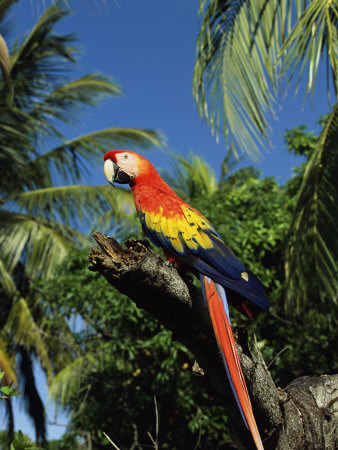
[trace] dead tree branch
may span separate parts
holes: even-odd
[[[253,448],[252,440],[244,425],[234,401],[218,352],[208,314],[202,298],[201,291],[188,280],[184,280],[174,268],[151,250],[147,241],[126,241],[124,249],[111,237],[95,232],[93,236],[101,248],[92,248],[89,256],[90,270],[100,272],[110,284],[133,300],[138,306],[151,314],[173,332],[174,338],[183,343],[195,356],[199,366],[203,369],[205,381],[217,395],[229,415],[231,432],[235,443],[241,449]],[[338,448],[337,426],[338,406],[338,375],[317,377],[303,377],[295,380],[284,389],[276,388],[262,357],[253,355],[248,346],[248,337],[245,327],[235,327],[234,332],[237,343],[237,348],[257,422],[265,449],[317,449],[333,450]]]

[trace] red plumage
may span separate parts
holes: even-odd
[[[268,309],[269,303],[265,295],[264,287],[224,243],[213,227],[204,216],[181,199],[174,192],[160,176],[149,161],[135,153],[121,150],[108,152],[105,156],[105,172],[108,182],[129,183],[131,188],[139,218],[145,233],[155,245],[162,247],[169,260],[174,260],[188,268],[200,278],[218,346],[222,354],[229,381],[246,426],[250,429],[257,449],[262,450],[263,446],[259,435],[245,381],[241,368],[230,323],[227,299],[227,295],[237,309],[252,317],[249,301],[264,309]]]

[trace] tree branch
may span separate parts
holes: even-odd
[[[173,332],[174,338],[180,341],[195,355],[199,366],[203,369],[205,382],[218,396],[220,404],[224,405],[230,420],[230,430],[234,441],[238,448],[248,449],[254,448],[251,436],[244,426],[243,421],[237,408],[219,355],[208,312],[203,300],[201,291],[190,280],[182,278],[173,266],[151,250],[148,241],[127,241],[124,248],[113,238],[100,233],[94,233],[93,237],[102,249],[92,248],[89,256],[90,270],[100,272],[110,284],[133,300],[138,306],[151,314]],[[329,382],[331,392],[338,388],[338,376],[324,377],[305,377],[295,380],[284,390],[276,387],[261,355],[257,349],[258,357],[254,356],[249,349],[246,327],[233,328],[237,349],[253,407],[256,420],[266,449],[286,449],[301,448],[326,449],[337,448],[332,425],[324,424],[323,407],[328,417],[333,418],[335,397],[329,394],[327,387]],[[320,390],[322,394],[320,402],[315,401]],[[315,427],[310,426],[316,416]]]

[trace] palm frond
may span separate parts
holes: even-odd
[[[30,125],[32,124],[30,115],[15,108],[0,105],[0,167],[2,175],[0,185],[0,190],[6,192],[7,183],[12,188],[13,180],[18,175],[18,171],[24,168],[31,158],[37,155],[36,149],[31,144],[29,136]]]
[[[10,59],[8,49],[5,41],[1,35],[0,36],[0,67],[4,78],[6,82],[9,80],[10,76]]]
[[[331,72],[337,96],[337,54],[338,30],[337,7],[335,3],[324,0],[310,1],[281,2],[277,0],[240,0],[236,1],[200,0],[203,19],[200,33],[197,40],[197,52],[193,82],[193,91],[200,113],[218,136],[221,127],[224,131],[226,143],[237,155],[240,149],[254,158],[260,155],[259,147],[268,140],[269,120],[274,111],[281,75],[285,76],[289,75],[289,86],[292,79],[297,75],[296,93],[305,69],[308,68],[308,82],[306,92],[313,91],[321,56],[326,55],[327,67]]]
[[[88,165],[84,165],[84,161],[88,161],[91,167],[97,163],[102,163],[104,154],[117,146],[130,146],[140,148],[162,147],[164,140],[163,136],[158,132],[154,130],[113,127],[89,133],[66,141],[49,151],[39,156],[28,164],[27,169],[33,172],[35,171],[39,174],[49,174],[54,170],[66,181],[78,181],[81,173],[88,173]]]
[[[102,96],[109,95],[122,95],[121,88],[110,78],[98,73],[91,73],[80,78],[61,85],[52,91],[44,100],[46,105],[51,104],[53,105],[53,112],[56,105],[58,108],[68,108],[75,103],[77,104],[84,104],[94,106],[102,99]]]
[[[7,268],[3,261],[0,258],[0,286],[2,291],[10,298],[14,296],[17,292],[17,289],[15,283],[7,269]]]
[[[281,75],[284,76],[290,71],[289,84],[293,76],[297,75],[296,93],[298,91],[300,83],[307,68],[307,84],[305,94],[314,93],[315,82],[317,75],[321,57],[325,53],[327,61],[327,67],[331,69],[331,72],[336,99],[338,95],[338,12],[337,5],[334,1],[320,0],[310,2],[297,22],[281,48],[280,53],[286,55],[284,61],[282,68]],[[330,91],[330,85],[329,78],[327,78],[327,90]]]
[[[112,210],[105,211],[98,219],[99,220],[94,221],[91,227],[91,231],[100,230],[104,232],[113,234],[115,239],[119,241],[124,241],[131,238],[136,239],[145,239],[141,229],[139,219],[136,213],[133,198],[132,200],[133,207],[127,210],[127,215],[116,217],[116,215],[112,213]],[[112,197],[115,195],[112,193]]]
[[[52,126],[56,119],[69,125],[77,123],[79,120],[80,113],[83,113],[83,105],[94,106],[106,96],[121,95],[122,91],[112,79],[101,74],[91,73],[80,78],[58,86],[42,99],[34,108],[31,113],[39,122],[39,133],[60,137],[57,130]]]
[[[85,355],[77,357],[74,361],[57,374],[53,379],[49,392],[50,397],[56,402],[61,405],[66,405],[70,398],[74,395],[79,395],[87,388],[87,379],[91,372],[103,371],[106,367],[110,367],[112,362],[115,358],[111,351],[110,342],[101,346],[96,352],[88,353]]]
[[[121,188],[113,188],[107,184],[102,186],[84,185],[71,185],[55,187],[55,186],[28,191],[7,197],[6,202],[15,202],[16,209],[22,212],[29,217],[36,217],[50,221],[61,221],[62,223],[75,225],[80,223],[90,225],[101,216],[103,212],[109,210],[110,214],[116,219],[128,217],[134,208],[132,197],[129,191]]]
[[[62,4],[59,0],[48,7],[39,19],[31,31],[21,44],[13,47],[12,54],[12,67],[11,74],[15,92],[15,99],[16,103],[25,108],[32,109],[32,105],[50,91],[50,87],[59,77],[61,73],[67,70],[67,61],[74,62],[74,54],[76,50],[71,44],[74,40],[73,36],[69,35],[59,35],[52,33],[56,23],[69,14],[68,10],[62,8]]]
[[[173,168],[173,174],[167,171],[163,171],[162,174],[170,186],[180,195],[189,200],[198,195],[205,196],[210,196],[216,191],[217,187],[215,172],[209,164],[199,156],[191,152],[190,151],[188,158],[173,154],[171,155],[174,159]]]
[[[12,380],[15,384],[17,383],[17,379],[15,367],[15,360],[8,350],[9,347],[8,342],[4,337],[0,337],[0,371],[4,371],[5,373],[6,380],[5,381],[9,384]]]
[[[274,110],[274,95],[270,87],[278,84],[276,50],[284,30],[285,22],[290,20],[286,14],[284,8],[277,8],[281,2],[260,0],[254,2],[246,1],[229,1],[212,0],[201,2],[201,12],[208,3],[197,42],[197,54],[194,71],[193,84],[193,92],[201,115],[211,127],[218,137],[221,124],[225,134],[226,143],[237,155],[239,150],[246,152],[255,159],[260,155],[259,145],[268,139],[268,121]]]
[[[34,217],[7,211],[0,211],[0,221],[2,233],[0,235],[0,258],[3,262],[9,273],[11,274],[23,255],[25,258],[25,272],[27,276],[35,278],[39,276],[43,276],[48,277],[52,275],[55,269],[65,256],[69,250],[75,247],[87,245],[90,241],[83,234],[70,227],[38,217]]]
[[[50,381],[52,377],[52,369],[48,353],[48,349],[45,343],[38,325],[34,319],[31,309],[27,303],[25,298],[21,297],[14,302],[9,316],[5,326],[4,330],[11,338],[13,344],[24,346],[28,350],[34,349],[40,360],[45,370],[46,370],[47,378]]]
[[[316,148],[307,166],[301,187],[296,209],[295,217],[290,230],[290,242],[287,250],[285,267],[287,282],[287,288],[286,305],[287,309],[300,314],[309,309],[311,305],[320,303],[324,309],[338,303],[338,285],[337,274],[338,252],[338,243],[336,234],[338,217],[338,192],[337,188],[338,156],[337,148],[338,136],[338,103],[329,116],[321,134]]]

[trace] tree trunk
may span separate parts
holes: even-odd
[[[200,290],[188,279],[183,279],[172,265],[162,259],[151,250],[147,241],[126,241],[124,249],[113,238],[94,232],[93,236],[103,250],[92,248],[89,256],[90,270],[100,272],[110,284],[133,300],[138,306],[151,314],[173,332],[174,338],[183,343],[196,356],[195,373],[202,374],[210,387],[217,394],[229,417],[230,430],[234,442],[240,450],[255,448],[250,433],[246,430],[232,394],[218,351],[209,316]],[[250,396],[255,416],[265,449],[291,449],[336,450],[338,446],[337,426],[338,418],[338,375],[310,377],[303,377],[296,379],[283,389],[276,387],[258,349],[252,354],[249,348],[246,327],[234,327],[237,349]]]

